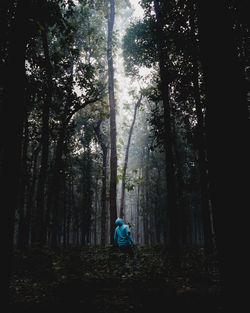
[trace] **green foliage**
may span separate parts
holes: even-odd
[[[124,142],[122,138],[119,138],[119,143],[122,145],[124,145]]]
[[[153,38],[152,25],[152,21],[142,21],[144,22],[139,21],[139,22],[131,24],[126,31],[126,33],[123,39],[123,54],[126,73],[133,76],[138,75],[140,66],[144,66],[151,68],[157,61],[157,52],[155,42]]]
[[[117,178],[117,184],[119,184],[119,181],[123,180],[122,179],[122,175],[119,175],[118,173]]]
[[[130,183],[126,183],[125,186],[125,187],[128,192],[134,190],[135,186],[135,185]]]
[[[122,168],[118,167],[117,169],[119,173],[120,172],[122,175],[124,172],[124,170]]]

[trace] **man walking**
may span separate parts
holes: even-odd
[[[129,226],[124,224],[124,221],[120,218],[116,218],[118,219],[114,222],[117,226],[115,230],[114,237],[114,244],[118,246],[121,253],[121,264],[122,278],[126,277],[126,259],[128,255],[133,261],[133,267],[134,273],[137,269],[136,264],[136,257],[133,245],[134,245],[134,242],[130,232]]]

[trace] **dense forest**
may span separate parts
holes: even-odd
[[[179,303],[179,282],[187,292],[194,281],[216,281],[216,304],[206,307],[202,299],[192,312],[228,312],[228,308],[239,311],[246,298],[248,261],[249,159],[250,35],[249,5],[247,0],[196,1],[191,0],[5,0],[0,3],[1,12],[0,113],[1,156],[0,165],[2,221],[4,244],[2,255],[6,262],[4,283],[13,312],[29,301],[26,291],[39,285],[43,294],[52,288],[61,290],[62,297],[69,297],[70,290],[86,294],[81,306],[91,312],[112,312],[118,309],[122,312],[145,312],[147,307],[152,309],[158,300],[165,307]],[[119,261],[114,243],[115,221],[119,216],[129,225],[134,242],[139,266],[139,275],[122,282],[118,279]],[[189,301],[184,297],[183,304],[168,312],[182,312]],[[136,295],[139,289],[139,300],[126,294],[127,290]],[[69,299],[70,312],[78,312]],[[106,302],[108,297],[113,299],[114,306]],[[86,300],[99,293],[93,302]],[[71,300],[75,303],[80,301],[75,295]],[[110,297],[114,290],[118,290],[115,298]],[[126,297],[134,299],[128,305]]]

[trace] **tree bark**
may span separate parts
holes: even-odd
[[[101,200],[101,245],[105,247],[106,239],[106,219],[107,213],[106,215],[107,204],[106,206],[107,200],[106,194],[107,190],[107,158],[108,148],[100,131],[100,127],[103,120],[102,117],[98,122],[96,127],[94,128],[97,138],[102,150],[102,179]]]
[[[106,206],[107,200],[106,192],[107,188],[107,154],[108,150],[106,146],[106,145],[102,147],[103,155],[102,174],[102,182],[101,201],[101,245],[104,246],[106,242],[106,219],[107,213],[106,215],[107,204]]]
[[[50,60],[48,43],[47,36],[47,26],[42,32],[42,39],[44,54],[46,70],[46,92],[45,99],[43,104],[42,123],[42,132],[41,139],[42,149],[41,164],[38,183],[37,197],[36,210],[37,208],[36,217],[36,238],[34,238],[35,242],[41,244],[45,242],[45,227],[44,223],[45,201],[45,189],[47,178],[48,163],[49,147],[49,113],[51,105],[52,97],[52,68]]]
[[[15,215],[18,203],[18,199],[21,158],[21,145],[24,113],[26,109],[25,98],[25,58],[27,39],[27,1],[19,0],[16,5],[15,16],[9,32],[9,37],[8,54],[6,64],[6,70],[4,79],[3,102],[1,105],[0,120],[0,172],[1,194],[1,200],[4,205],[1,220],[2,238],[5,238],[5,244],[3,252],[4,259],[7,264],[5,274],[3,278],[4,284],[3,305],[5,306],[8,296],[8,288],[9,276],[11,272],[14,229]]]
[[[195,34],[195,21],[194,23],[195,16],[193,0],[190,4],[190,17],[191,39],[193,50],[192,58],[193,70],[194,98],[195,102],[195,107],[197,118],[197,129],[198,151],[198,159],[200,178],[201,202],[202,217],[203,221],[204,241],[204,248],[207,254],[211,254],[213,250],[212,225],[211,219],[211,215],[209,203],[208,182],[207,164],[206,155],[205,141],[204,134],[204,119],[203,115],[200,95],[199,80],[198,61],[197,40]]]
[[[33,242],[32,238],[35,232],[34,227],[35,229],[35,226],[32,220],[33,210],[32,210],[35,205],[35,201],[34,197],[36,184],[37,178],[37,168],[38,168],[37,164],[38,156],[40,152],[41,148],[41,143],[37,148],[32,151],[32,164],[33,168],[32,173],[32,177],[28,190],[27,206],[26,211],[26,217],[25,226],[26,224],[25,231],[25,241],[28,245],[30,238],[32,243]]]
[[[164,142],[166,157],[166,170],[167,192],[167,208],[169,217],[170,227],[170,248],[174,256],[178,259],[180,246],[180,236],[179,215],[177,202],[176,185],[175,177],[174,173],[173,150],[173,142],[171,124],[171,118],[169,98],[168,89],[169,83],[167,75],[168,70],[166,66],[166,57],[164,54],[164,38],[162,21],[160,9],[158,0],[154,0],[154,8],[156,16],[156,20],[157,34],[156,38],[157,40],[157,47],[159,62],[161,85],[161,93],[163,101],[164,111],[165,142]]]
[[[46,224],[47,228],[51,224],[51,247],[56,248],[58,244],[58,217],[59,209],[58,205],[59,201],[59,195],[61,188],[61,174],[60,170],[62,169],[62,158],[64,145],[65,135],[66,130],[67,126],[66,122],[62,122],[56,146],[55,156],[52,175],[50,188],[49,195],[47,213]],[[51,222],[50,219],[50,215],[51,217]]]
[[[19,191],[20,189],[19,196],[19,214],[17,242],[18,249],[23,250],[25,247],[27,243],[25,240],[25,230],[26,226],[25,209],[25,205],[26,193],[28,185],[27,161],[27,153],[29,140],[28,135],[28,115],[27,113],[25,114],[24,123],[23,140],[21,158],[21,175],[19,183],[20,184]]]
[[[245,83],[239,62],[237,47],[235,46],[233,29],[226,1],[213,2],[209,1],[197,1],[198,20],[201,58],[206,80],[207,105],[206,112],[206,127],[208,147],[208,158],[210,189],[214,220],[216,245],[218,252],[225,299],[225,310],[243,311],[248,297],[245,285],[248,281],[246,273],[249,266],[249,262],[247,249],[249,236],[249,219],[248,215],[249,201],[249,187],[247,183],[249,174],[249,152],[248,145],[250,141],[249,135],[248,112],[244,87]]]
[[[100,143],[102,150],[103,157],[102,158],[102,180],[101,201],[101,245],[105,247],[106,239],[106,215],[107,204],[106,206],[107,200],[106,194],[107,190],[107,156],[108,148],[103,139],[100,133],[100,125],[102,121],[101,119],[100,122],[95,130],[97,135],[98,140]]]
[[[116,105],[114,93],[114,79],[113,56],[113,32],[115,13],[115,5],[114,0],[110,0],[110,9],[108,21],[108,33],[107,48],[108,70],[108,92],[109,96],[110,118],[110,171],[110,243],[113,244],[114,240],[115,221],[117,217],[117,163],[116,134]]]
[[[150,184],[149,177],[149,164],[150,158],[149,160],[150,154],[149,144],[147,147],[145,159],[146,159],[145,169],[145,175],[144,194],[144,200],[145,198],[144,204],[143,215],[144,241],[145,245],[149,245],[149,204],[150,206],[149,199],[149,188]]]
[[[62,165],[62,159],[63,151],[65,143],[65,137],[67,130],[67,128],[73,115],[81,109],[85,108],[89,104],[93,103],[99,100],[99,97],[96,97],[78,105],[77,105],[69,111],[65,112],[61,120],[61,125],[59,129],[58,139],[56,145],[54,162],[52,172],[52,176],[49,188],[48,197],[48,205],[47,210],[45,213],[45,222],[44,231],[46,234],[46,228],[50,227],[51,233],[51,246],[55,248],[57,246],[58,228],[58,207],[60,187],[60,182],[61,182],[60,178],[61,174],[60,172]]]
[[[175,116],[176,112],[174,108],[171,113],[172,121],[172,125],[173,145],[173,149],[175,162],[176,172],[176,183],[177,187],[176,190],[178,201],[179,208],[180,212],[180,220],[179,218],[180,231],[183,245],[186,245],[187,239],[187,212],[186,214],[187,209],[186,198],[184,194],[185,192],[184,183],[183,179],[184,173],[181,162],[180,154],[178,148],[178,133],[176,130],[176,120]],[[187,129],[187,122],[185,122],[186,130],[187,132],[189,127]]]

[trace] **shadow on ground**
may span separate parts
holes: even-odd
[[[168,283],[163,280],[157,280],[143,281],[139,279],[126,278],[125,279],[94,281],[74,280],[68,281],[61,285],[51,289],[43,300],[38,303],[16,303],[11,305],[10,310],[11,313],[24,312],[30,313],[31,312],[41,313],[54,312],[65,312],[76,313],[80,312],[101,313],[131,313],[162,312],[177,313],[184,312],[201,313],[215,313],[220,312],[220,299],[219,295],[213,294],[205,287],[203,288],[178,291]]]
[[[155,313],[159,312],[178,313],[188,312],[197,313],[221,313],[220,281],[217,266],[216,259],[204,257],[203,249],[192,249],[182,256],[181,270],[175,271],[172,260],[162,248],[152,248],[137,247],[138,273],[133,275],[128,261],[128,275],[124,280],[120,276],[120,257],[116,250],[110,247],[102,249],[97,247],[90,247],[85,249],[78,249],[60,250],[56,252],[46,249],[29,250],[24,253],[16,253],[14,260],[13,273],[10,285],[10,303],[8,313],[47,313],[54,312],[61,313],[65,312],[70,313],[86,312],[93,313]]]

